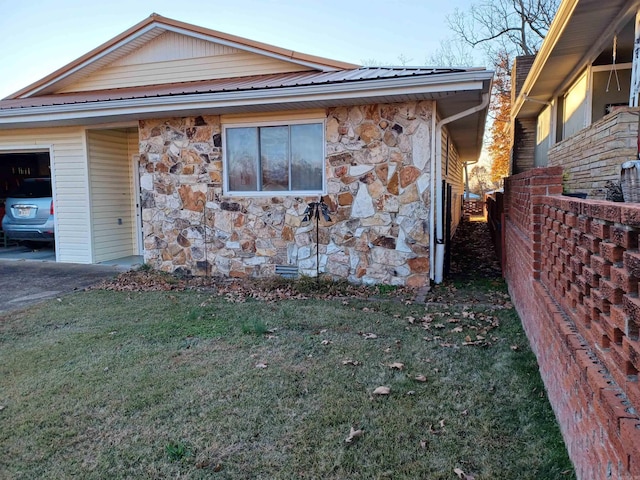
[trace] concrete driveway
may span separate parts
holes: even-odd
[[[88,265],[48,262],[0,260],[0,315],[32,305],[51,298],[96,284],[103,280],[112,278],[125,269],[121,267],[98,265]]]

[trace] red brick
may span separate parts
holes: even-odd
[[[605,278],[609,278],[611,274],[611,268],[612,264],[601,257],[596,255],[591,256],[591,261],[590,265],[593,270],[600,276]]]
[[[579,216],[578,219],[578,228],[582,233],[586,233],[590,232],[591,219],[589,217],[583,216]]]
[[[623,255],[624,265],[631,275],[635,276],[636,278],[640,278],[640,253],[634,252],[625,251]]]
[[[580,247],[576,247],[576,253],[575,253],[579,260],[585,265],[590,265],[590,262],[591,252],[587,249],[583,247],[579,246]]]
[[[582,275],[585,279],[586,283],[590,285],[590,287],[595,289],[599,288],[600,276],[592,269],[588,267],[583,267],[582,271]]]
[[[619,246],[613,243],[604,241],[600,243],[600,255],[608,261],[614,263],[621,262],[623,257],[624,250]]]
[[[618,267],[611,267],[610,272],[610,277],[612,282],[622,290],[627,293],[637,293],[638,289],[638,279],[634,276],[630,274],[626,268]]]
[[[626,335],[622,340],[622,344],[625,355],[634,367],[636,370],[640,370],[640,342],[636,340],[630,340]]]
[[[597,253],[599,252],[599,246],[602,240],[599,238],[591,234],[586,234],[581,237],[581,246],[592,252]]]
[[[629,227],[625,225],[616,225],[611,228],[610,236],[610,240],[620,246],[626,249],[638,249],[638,231]]]
[[[607,280],[601,279],[600,282],[600,289],[601,293],[605,299],[607,299],[609,303],[614,304],[621,304],[624,292],[620,289],[612,282]]]
[[[640,420],[636,418],[621,418],[619,428],[621,441],[624,446],[626,455],[629,461],[628,470],[629,474],[636,476],[640,476]]]
[[[624,332],[626,331],[627,321],[628,323],[628,317],[624,311],[624,308],[620,305],[612,305],[610,309],[610,313],[609,320],[612,325],[617,328]]]
[[[590,230],[591,234],[599,238],[604,239],[609,238],[610,234],[610,229],[609,225],[602,221],[594,220],[591,224],[591,228]]]
[[[604,206],[602,218],[607,221],[611,222],[620,223],[621,219],[621,208],[617,205],[607,202]]]
[[[631,227],[640,227],[640,206],[630,206],[626,204],[621,207],[621,221],[622,223]]]
[[[636,297],[631,297],[626,294],[623,297],[623,306],[625,314],[628,316],[630,322],[636,325],[640,325],[640,300]]]

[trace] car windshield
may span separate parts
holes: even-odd
[[[51,181],[48,179],[42,178],[44,179],[28,179],[24,181],[20,187],[9,195],[10,197],[19,198],[33,198],[52,197],[52,192]]]

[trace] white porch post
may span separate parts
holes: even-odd
[[[640,10],[636,11],[635,24],[635,32],[633,53],[632,62],[631,85],[630,91],[629,106],[632,107],[638,107],[640,88]]]

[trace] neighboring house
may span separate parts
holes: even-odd
[[[636,20],[640,5],[639,0],[563,0],[549,31],[536,57],[519,57],[514,68],[514,96],[512,104],[513,134],[514,138],[512,164],[512,173],[518,173],[538,166],[562,166],[565,173],[565,187],[571,191],[582,191],[588,193],[590,198],[604,198],[606,181],[619,180],[621,163],[637,158],[638,108],[638,92],[640,52],[634,53],[634,44],[639,48]]]
[[[487,70],[420,67],[365,68],[287,50],[154,15],[50,75],[0,101],[0,165],[5,155],[44,153],[49,155],[56,216],[56,258],[62,262],[95,263],[132,255],[143,255],[146,263],[166,271],[237,276],[273,275],[279,265],[316,275],[315,222],[301,223],[307,203],[324,199],[330,210],[331,223],[320,222],[320,271],[357,282],[419,285],[441,280],[446,236],[454,232],[461,215],[463,162],[479,158],[492,76]]]

